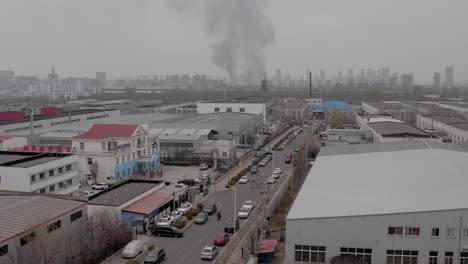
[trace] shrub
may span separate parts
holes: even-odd
[[[128,264],[139,264],[139,261],[137,260],[129,260],[125,263]]]
[[[204,207],[203,203],[197,203],[197,208],[201,210],[199,211],[202,211]]]
[[[186,225],[186,221],[184,220],[179,220],[177,221],[172,225],[179,229],[181,229],[185,227]]]
[[[196,208],[192,209],[191,212],[192,216],[196,216],[202,211],[200,209]]]
[[[230,186],[229,183],[225,185],[225,188],[231,188],[231,184]]]
[[[150,251],[154,249],[155,249],[155,245],[153,244],[149,245],[148,246],[148,251]]]
[[[193,216],[192,212],[190,211],[188,211],[185,215],[188,220],[192,220]]]
[[[175,161],[166,161],[161,163],[164,165],[181,166],[190,166],[192,165],[191,162]]]

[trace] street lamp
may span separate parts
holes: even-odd
[[[236,213],[237,213],[236,211],[237,207],[236,192],[236,188],[233,186],[231,186],[232,191],[233,189],[234,195],[234,212],[233,219],[234,223],[233,221],[234,227],[234,240],[236,236],[236,217],[237,219]]]

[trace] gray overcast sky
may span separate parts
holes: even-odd
[[[92,76],[97,71],[106,71],[110,77],[128,77],[143,74],[188,73],[206,73],[212,76],[226,76],[223,71],[212,65],[211,58],[210,42],[203,30],[203,14],[194,12],[180,14],[170,11],[163,0],[82,0],[77,1],[51,0],[0,0],[0,69],[13,69],[20,75],[38,75],[43,77],[53,65],[61,76]],[[445,64],[455,65],[455,80],[468,79],[468,0],[395,0],[387,1],[365,0],[270,0],[265,9],[265,13],[270,19],[276,31],[276,42],[266,50],[268,72],[272,72],[279,68],[284,72],[303,75],[308,68],[316,75],[323,67],[327,74],[341,70],[367,68],[389,66],[397,72],[413,71],[417,81],[431,80],[434,71],[444,71]]]

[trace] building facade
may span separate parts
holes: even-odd
[[[90,127],[88,131],[78,136],[75,136],[72,141],[72,152],[79,155],[79,171],[84,183],[101,182],[114,183],[134,177],[141,177],[152,178],[161,175],[159,139],[155,136],[150,136],[146,130],[140,125],[121,125],[95,124]]]
[[[20,191],[41,193],[70,194],[78,189],[80,180],[78,173],[78,157],[75,155],[56,153],[42,153],[20,152],[0,151],[0,169],[1,173],[0,188],[2,190]]]
[[[457,143],[468,142],[468,121],[460,118],[448,116],[441,116],[431,115],[425,116],[421,115],[417,115],[417,120],[416,124],[419,128],[427,130],[434,130],[438,132],[442,132],[448,136],[453,142]]]
[[[256,114],[254,115],[262,114],[266,121],[266,105],[262,103],[197,103],[196,107],[197,109],[197,113],[200,114],[221,113],[226,112],[244,113],[251,114]]]

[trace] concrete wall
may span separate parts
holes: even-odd
[[[468,141],[468,131],[462,130],[457,128],[450,125],[445,124],[441,122],[436,121],[428,117],[420,116],[422,115],[417,115],[416,124],[417,127],[424,130],[425,129],[432,129],[437,131],[446,133],[449,138],[451,138],[453,142],[464,142]]]
[[[14,137],[9,139],[2,141],[4,142],[0,142],[0,150],[3,151],[7,151],[14,148],[21,147],[28,145],[27,142],[27,138],[25,137]]]
[[[295,245],[326,246],[326,263],[330,263],[330,258],[340,254],[340,247],[372,249],[372,263],[386,263],[386,251],[391,249],[398,250],[419,250],[418,263],[428,263],[429,251],[438,251],[439,263],[444,263],[443,258],[445,251],[454,252],[455,259],[453,263],[457,263],[455,258],[458,254],[459,242],[462,249],[468,246],[468,239],[464,238],[460,239],[460,226],[468,229],[468,209],[458,210],[394,214],[383,215],[310,219],[287,220],[286,229],[286,263],[303,263],[294,261]],[[420,236],[393,236],[387,234],[387,228],[396,226],[401,227],[420,227]],[[456,228],[455,237],[446,237],[446,228]],[[431,236],[432,228],[439,228],[440,236],[435,238]],[[313,208],[304,208],[304,210],[313,210]]]

